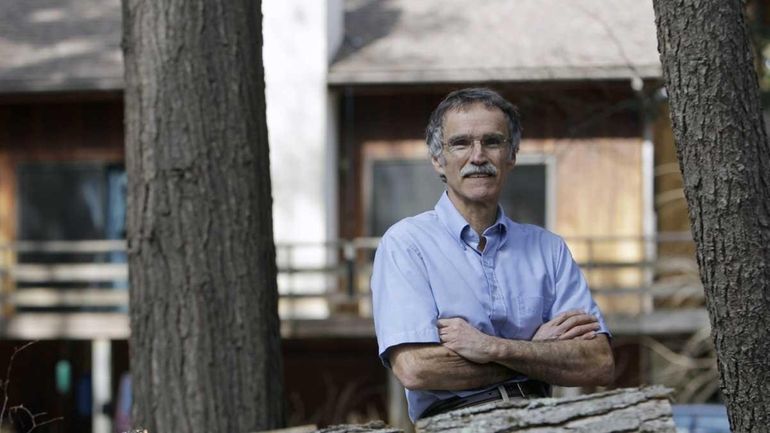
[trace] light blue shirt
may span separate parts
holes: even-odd
[[[579,308],[597,317],[603,333],[609,334],[604,318],[592,298],[586,282],[563,240],[558,236],[537,226],[516,223],[506,217],[500,206],[496,222],[482,233],[487,242],[482,253],[477,248],[479,238],[444,193],[433,210],[402,220],[394,225],[385,233],[376,252],[371,285],[373,294],[374,318],[380,357],[385,366],[390,367],[388,349],[406,343],[440,343],[436,322],[440,318],[460,317],[486,334],[508,339],[530,340],[540,325],[566,310]],[[413,421],[433,403],[456,395],[465,396],[484,390],[475,389],[464,391],[406,391],[410,417]]]

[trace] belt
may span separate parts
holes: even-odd
[[[478,405],[489,402],[502,400],[503,401],[545,397],[550,395],[550,386],[542,382],[535,380],[528,380],[523,382],[509,383],[484,391],[464,397],[457,396],[438,401],[427,408],[418,418],[423,418],[436,415],[457,409]]]

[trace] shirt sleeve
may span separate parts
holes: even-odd
[[[438,313],[424,263],[417,249],[396,236],[386,233],[376,251],[371,284],[374,320],[380,359],[386,367],[390,368],[388,349],[398,345],[408,343],[440,343],[436,323]]]
[[[579,267],[573,258],[565,242],[560,237],[555,249],[555,257],[554,300],[551,307],[549,319],[565,311],[572,309],[580,309],[598,318],[600,326],[599,333],[611,335],[604,318],[598,306],[592,297],[586,281]]]

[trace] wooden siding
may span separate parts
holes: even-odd
[[[643,215],[641,154],[642,140],[637,138],[617,138],[524,140],[520,153],[545,154],[556,158],[556,203],[555,232],[564,237],[571,238],[569,245],[575,259],[579,262],[638,262],[644,260],[644,249],[640,242],[630,241],[582,242],[576,238],[590,237],[609,239],[621,237],[641,237],[643,233],[642,219]],[[637,288],[643,285],[643,275],[639,269],[596,269],[583,269],[591,287],[600,288],[626,287]],[[597,293],[595,297],[605,311],[635,313],[639,311],[640,304],[638,295],[614,295],[610,297]]]
[[[661,104],[654,120],[655,172],[656,207],[658,230],[666,232],[681,231],[690,231],[690,226],[687,207],[683,189],[683,181],[678,161],[668,108],[667,104]],[[694,254],[694,250],[688,250]]]
[[[15,240],[16,226],[16,169],[19,163],[49,161],[74,162],[85,161],[122,162],[124,158],[123,141],[123,113],[122,100],[117,96],[94,99],[89,95],[84,95],[80,101],[69,95],[61,99],[25,100],[17,97],[11,100],[0,100],[0,243]]]
[[[48,161],[74,162],[85,161],[122,162],[124,158],[123,143],[123,113],[122,100],[119,94],[93,94],[89,93],[36,96],[4,95],[0,98],[0,244],[6,245],[16,240],[17,226],[17,168],[20,163]],[[17,262],[13,250],[2,250],[0,254],[0,268]],[[0,286],[12,290],[14,284],[9,274],[3,274]],[[6,304],[2,314],[7,317],[11,314],[10,304]]]

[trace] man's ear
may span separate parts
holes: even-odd
[[[441,155],[437,157],[435,156],[431,156],[431,161],[435,171],[442,177],[445,176],[445,167],[444,169],[445,161],[443,155]]]
[[[516,156],[515,154],[507,161],[506,165],[508,170],[512,170],[515,165],[516,161]]]

